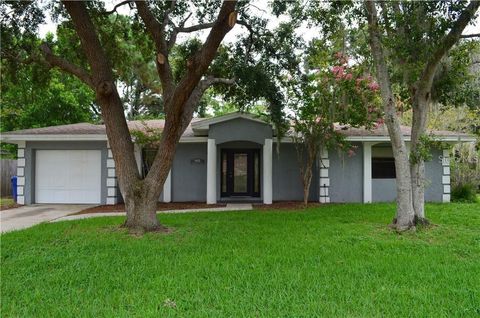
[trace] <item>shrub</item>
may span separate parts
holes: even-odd
[[[458,185],[453,188],[451,193],[452,197],[452,201],[459,202],[469,202],[473,203],[477,202],[477,200],[476,187],[472,184],[464,184],[462,185]]]

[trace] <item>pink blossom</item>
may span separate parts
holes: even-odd
[[[348,157],[351,157],[355,155],[356,154],[354,150],[355,149],[349,149],[347,153]]]
[[[351,80],[353,76],[351,73],[347,73],[349,74],[346,74],[344,78],[346,79],[344,80]]]
[[[322,119],[322,116],[318,116],[315,120],[315,121],[318,125],[321,121]]]
[[[339,78],[343,77],[344,73],[344,67],[342,66],[334,66],[332,69],[332,73],[338,78]]]
[[[373,91],[377,91],[379,88],[379,84],[375,82],[372,82],[368,84],[368,88]]]
[[[384,124],[384,119],[382,118],[378,118],[376,121],[375,125],[374,126],[375,129]]]
[[[369,108],[368,106],[368,113],[373,113],[375,111],[374,107],[370,106]]]

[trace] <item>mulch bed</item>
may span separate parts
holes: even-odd
[[[309,202],[307,206],[304,205],[303,202],[299,201],[277,201],[269,205],[261,204],[253,204],[253,208],[255,209],[266,210],[298,210],[308,208],[318,207],[324,205],[324,204],[317,202]]]
[[[208,204],[200,202],[179,202],[165,203],[159,202],[157,205],[157,211],[175,210],[194,209],[203,209],[225,207],[227,204]],[[300,201],[278,201],[270,205],[266,205],[261,203],[253,203],[253,209],[264,210],[296,210],[305,209],[305,205]],[[125,205],[123,204],[109,205],[102,205],[86,209],[76,213],[73,215],[92,213],[102,213],[125,212]],[[324,204],[316,202],[311,202],[306,206],[309,208],[318,207],[324,205]]]
[[[157,202],[157,211],[174,210],[193,209],[210,208],[225,207],[227,204],[208,204],[200,202],[183,202],[167,203]],[[110,205],[102,205],[86,209],[76,213],[73,215],[92,213],[102,213],[125,212],[125,206],[122,202],[122,204]]]

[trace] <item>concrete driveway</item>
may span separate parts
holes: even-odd
[[[95,205],[74,205],[52,204],[37,204],[0,211],[0,233],[27,228],[40,223],[52,221],[52,220],[69,215],[94,206]]]

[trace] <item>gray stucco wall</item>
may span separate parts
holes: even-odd
[[[300,169],[294,144],[288,143],[281,144],[279,154],[276,150],[276,143],[273,144],[273,161],[272,165],[273,181],[273,201],[299,200],[303,200],[303,187],[301,178]],[[312,181],[310,188],[309,201],[318,201],[319,194],[318,187],[318,167],[314,166]]]
[[[330,164],[329,171],[330,185],[329,190],[330,202],[363,202],[363,148],[361,143],[351,143],[357,147],[355,156],[348,157],[347,155],[336,150],[329,150],[329,160]]]
[[[29,142],[26,142],[25,155],[25,186],[24,188],[25,204],[30,204],[35,203],[35,150],[101,150],[101,203],[105,205],[107,196],[106,179],[107,173],[106,169],[107,151],[107,145],[106,141],[33,141]]]
[[[426,182],[425,187],[425,201],[432,202],[442,202],[443,187],[442,182],[442,177],[443,169],[441,160],[442,150],[436,149],[432,149],[432,159],[425,163]],[[396,183],[395,179],[372,179],[372,202],[391,202],[396,200]]]
[[[257,122],[240,118],[218,123],[210,126],[208,137],[216,140],[216,144],[220,144],[232,141],[249,141],[263,145],[266,138],[272,138],[273,133],[272,128],[269,124]]]
[[[184,202],[193,201],[206,202],[206,173],[207,147],[207,143],[182,143],[178,145],[173,163],[171,175],[172,189],[172,202]],[[203,160],[202,163],[196,163],[191,161],[194,159],[199,159]]]

